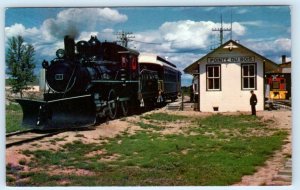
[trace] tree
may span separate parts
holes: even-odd
[[[25,43],[25,42],[22,36],[16,36],[18,37],[13,37],[8,39],[8,48],[6,54],[7,74],[9,75],[9,79],[13,94],[14,93],[20,93],[21,98],[23,95],[23,90],[29,89],[28,84],[29,83],[34,81],[35,80],[34,71],[35,66],[34,61],[34,55],[35,51],[33,46],[30,44]]]

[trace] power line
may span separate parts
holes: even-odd
[[[135,38],[136,37],[132,35],[132,32],[128,32],[120,31],[122,32],[118,32],[116,33],[117,37],[118,38],[121,40],[116,42],[121,42],[121,45],[125,47],[128,47],[128,42],[133,40],[131,40],[131,38]]]
[[[188,39],[184,40],[179,40],[181,41],[173,40],[168,40],[170,41],[166,40],[163,42],[148,42],[137,40],[129,40],[131,41],[135,41],[136,42],[148,44],[161,45],[168,42],[173,42],[171,43],[175,44],[187,41],[191,41],[191,39]]]
[[[157,45],[161,45],[164,43],[152,42],[147,42],[136,40],[130,40],[132,41],[140,43],[150,44]]]
[[[135,41],[136,42],[148,44],[161,45],[168,42],[172,42],[174,44],[180,43],[186,41],[190,41],[190,39],[186,39],[188,40],[182,40],[178,41],[174,40],[162,42],[147,42],[136,40],[132,40],[130,41]]]

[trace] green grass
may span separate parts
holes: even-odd
[[[23,115],[21,107],[19,104],[12,103],[6,106],[6,133],[14,132],[16,131],[25,130],[25,128],[22,128],[21,125]]]
[[[85,162],[87,161],[85,157],[82,156],[92,151],[98,150],[102,147],[96,144],[84,144],[80,141],[74,141],[73,143],[69,143],[65,144],[61,150],[56,152],[55,152],[48,150],[35,150],[37,151],[24,150],[22,153],[27,156],[32,155],[34,156],[34,161],[30,163],[31,168],[32,167],[40,167],[40,165],[48,166],[55,165],[62,167],[73,167],[81,169],[93,170],[98,171],[102,170],[105,167],[103,163],[95,161],[99,158],[90,159],[93,161],[91,162]]]
[[[158,130],[162,130],[163,128],[156,125],[154,125],[142,122],[139,122],[137,123],[141,128],[146,129],[151,129]]]
[[[148,120],[164,121],[167,122],[173,122],[179,120],[183,120],[189,118],[186,116],[176,115],[172,115],[165,113],[153,113],[151,114],[146,115],[141,117]]]
[[[288,133],[286,132],[269,128],[258,118],[246,115],[232,116],[226,116],[218,114],[205,118],[199,119],[184,117],[183,119],[194,123],[185,134],[162,135],[157,130],[153,132],[146,130],[140,131],[133,135],[120,135],[103,145],[93,144],[83,144],[80,140],[64,145],[60,151],[40,150],[35,151],[27,150],[22,151],[26,155],[30,155],[35,158],[28,165],[34,168],[47,168],[54,165],[60,168],[75,168],[84,169],[95,173],[95,175],[87,176],[77,176],[73,174],[65,175],[51,175],[45,171],[37,172],[33,174],[29,174],[30,180],[26,185],[59,185],[59,181],[68,181],[70,185],[81,185],[85,186],[106,185],[126,185],[169,185],[194,185],[198,186],[207,185],[229,185],[234,183],[240,181],[242,176],[252,174],[257,166],[263,165],[266,159],[276,150],[280,148]],[[179,116],[167,115],[163,115],[167,118],[160,117],[164,114],[151,114],[143,118],[151,121],[176,121]],[[160,129],[164,126],[152,125],[140,122],[139,125],[145,129]],[[83,156],[99,149],[106,150],[106,154],[96,155],[88,157]],[[117,160],[106,161],[102,161],[101,158],[106,158],[112,155],[118,155]],[[193,131],[196,135],[186,135]],[[256,135],[258,130],[261,135]]]
[[[65,138],[68,136],[65,136],[61,138],[56,138],[49,140],[49,142],[54,143],[61,141],[65,141]],[[77,137],[83,137],[81,136],[74,136]]]

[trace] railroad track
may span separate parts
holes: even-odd
[[[50,129],[47,131],[35,129],[31,129],[27,130],[14,132],[6,134],[6,148],[8,148],[17,145],[30,142],[55,135],[61,133],[68,131],[88,130],[95,130],[95,126],[91,126],[93,125],[89,126],[85,126],[79,127],[73,128],[75,127],[70,128],[56,129]],[[141,114],[147,111],[151,111],[149,110],[144,110],[142,111],[132,111],[134,112],[129,115],[134,114]],[[103,121],[99,123],[99,125],[103,123],[108,122],[108,120]]]
[[[62,132],[63,131],[58,131],[46,132],[33,129],[29,130],[23,131],[20,131],[6,134],[6,148],[8,148],[12,146],[18,145],[29,142],[41,139],[47,137],[55,135]]]

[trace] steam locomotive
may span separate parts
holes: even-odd
[[[154,55],[139,56],[139,52],[119,45],[112,42],[100,42],[96,36],[91,36],[90,41],[79,41],[75,43],[74,39],[65,35],[64,42],[64,49],[57,49],[55,58],[49,62],[45,60],[42,62],[42,66],[45,70],[45,78],[48,89],[44,94],[43,100],[16,99],[21,106],[23,111],[23,121],[22,125],[26,127],[42,129],[50,129],[67,128],[89,126],[98,123],[100,118],[108,118],[113,119],[119,114],[126,116],[130,108],[136,108],[156,105],[167,100],[175,100],[180,90],[181,73],[173,64],[158,56]],[[139,59],[145,61],[139,63]]]

